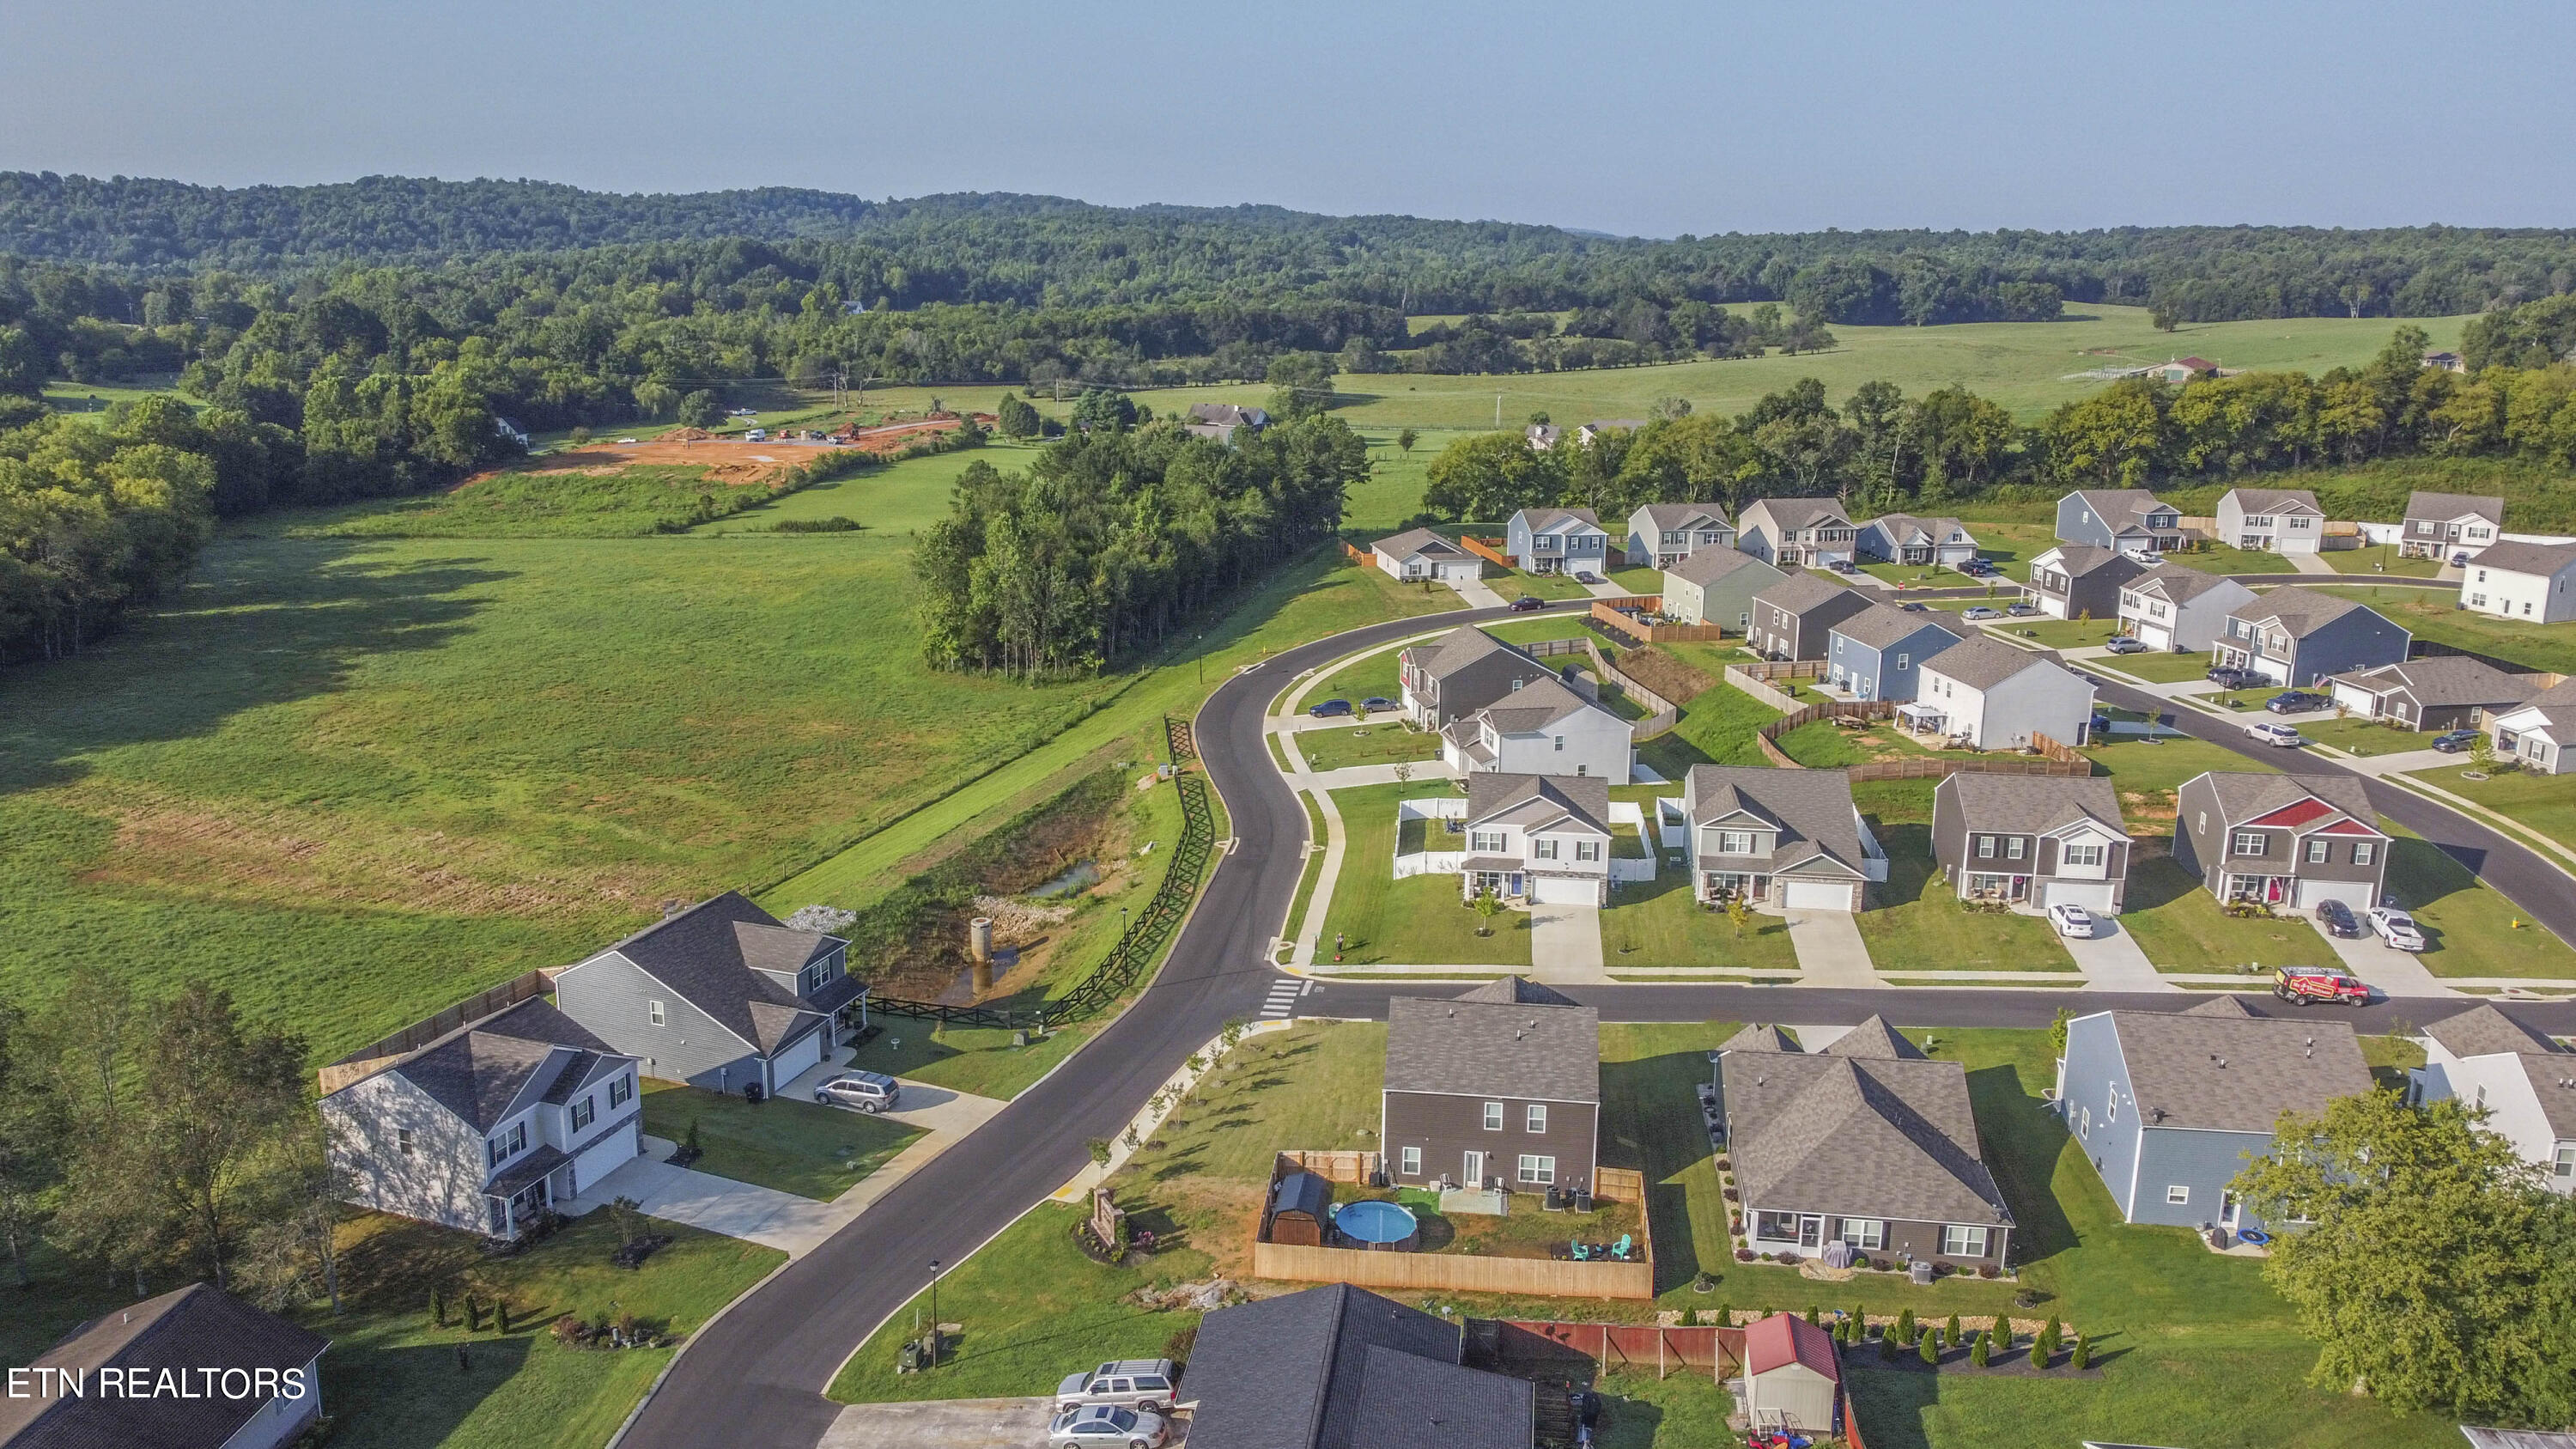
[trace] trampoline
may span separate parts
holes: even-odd
[[[1370,1249],[1385,1250],[1402,1250],[1413,1243],[1418,1232],[1418,1224],[1412,1212],[1399,1203],[1383,1200],[1361,1200],[1343,1204],[1334,1210],[1334,1226],[1347,1238]]]
[[[2249,1228],[2238,1231],[2236,1237],[2238,1242],[2254,1246],[2267,1246],[2273,1239],[2265,1230]]]

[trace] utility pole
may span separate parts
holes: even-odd
[[[1502,412],[1503,394],[1498,391],[1496,399],[1495,420],[1495,428],[1499,431],[1502,425]]]

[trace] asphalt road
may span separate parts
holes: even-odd
[[[1270,758],[1261,728],[1269,701],[1301,671],[1354,650],[1443,626],[1510,617],[1489,609],[1375,624],[1286,652],[1217,688],[1194,723],[1200,756],[1229,813],[1236,845],[1223,855],[1155,983],[1100,1037],[805,1258],[795,1261],[697,1334],[619,1444],[627,1449],[813,1449],[839,1410],[822,1392],[850,1351],[927,1284],[932,1261],[954,1265],[1085,1166],[1089,1139],[1114,1135],[1184,1058],[1234,1018],[1254,1018],[1275,974],[1266,957],[1300,877],[1308,817]],[[2171,1007],[2173,997],[2005,990],[1894,989],[1875,993],[1776,988],[1637,985],[1571,991],[1615,1021],[1765,1020],[1801,1024],[1851,1023],[1880,1011],[1917,1026],[2044,1026],[2058,1008]],[[2374,786],[2374,804],[2471,865],[2564,937],[2576,933],[2576,893],[2529,852],[2438,806]],[[1323,985],[1299,1003],[1304,1016],[1381,1017],[1392,994],[1439,994],[1454,986]],[[2381,1030],[2401,1018],[2421,1026],[2426,1003],[2334,1010],[2334,1018]],[[2543,1030],[2576,1033],[2576,1004],[2515,1006],[2514,1015]],[[2105,685],[2110,702],[2161,709],[2157,700]],[[1085,1361],[1083,1345],[1066,1344],[1067,1363]],[[2204,736],[2234,747],[2216,720]],[[2187,712],[2176,723],[2202,734]]]

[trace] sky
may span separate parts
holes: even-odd
[[[2566,57],[2576,53],[2576,7],[2563,0],[2463,0],[2440,6],[2363,1],[1839,3],[1347,4],[1253,7],[1156,3],[884,5],[851,0],[82,0],[79,4],[0,3],[0,169],[166,177],[213,185],[321,183],[372,174],[531,177],[614,191],[692,191],[777,184],[886,197],[953,191],[1037,191],[1107,204],[1259,202],[1312,211],[1542,222],[1639,236],[1880,227],[2069,229],[2131,224],[2576,225],[2576,116]]]

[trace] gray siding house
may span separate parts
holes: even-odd
[[[1800,572],[1755,594],[1747,643],[1758,655],[1771,660],[1821,660],[1829,652],[1831,627],[1871,606],[1870,598],[1858,590],[1841,585],[1822,575]]]
[[[2250,670],[2270,681],[2293,688],[2310,688],[2336,674],[2406,662],[2411,651],[2411,633],[2359,602],[2292,585],[2276,589],[2232,610],[2213,652],[2216,664]]]
[[[2399,537],[2399,555],[2406,558],[2427,557],[2448,561],[2456,553],[2475,555],[2501,538],[2505,502],[2500,496],[2455,494],[2417,491],[2410,495]]]
[[[2479,660],[2463,656],[2435,656],[2334,676],[2329,682],[2334,701],[2364,718],[2386,720],[2409,730],[2438,731],[2480,727],[2486,718],[2501,716],[2532,700],[2542,689],[2533,676],[2509,674]]]
[[[1515,559],[1522,569],[1535,573],[1562,573],[1591,572],[1599,576],[1608,570],[1609,537],[1590,508],[1540,508],[1517,510],[1507,523],[1507,555]]]
[[[1864,908],[1867,884],[1888,879],[1888,858],[1855,807],[1848,775],[1842,770],[1787,770],[1702,764],[1692,767],[1685,779],[1684,809],[1690,832],[1695,899],[1713,905],[1737,897],[1790,910],[1858,911]]]
[[[1557,677],[1555,672],[1525,652],[1475,628],[1464,625],[1437,640],[1404,648],[1398,655],[1402,708],[1419,727],[1438,731],[1538,681]]]
[[[2331,896],[2358,912],[2379,904],[2391,840],[2379,827],[2361,780],[2353,776],[2308,776],[2211,771],[2187,780],[2177,793],[2177,815],[2172,848],[2173,860],[2222,901],[2251,901],[2279,910],[2306,912]]]
[[[1737,531],[1718,505],[1693,503],[1661,503],[1643,505],[1630,514],[1625,549],[1628,564],[1666,569],[1703,551],[1733,550]]]
[[[1960,631],[1941,624],[1947,615],[1935,612],[1914,613],[1883,604],[1874,604],[1831,627],[1827,657],[1827,682],[1862,700],[1906,701],[1915,698],[1918,679],[1916,665],[1961,640]]]
[[[1725,1143],[1735,1165],[1746,1244],[1752,1251],[1816,1256],[1837,1242],[1862,1255],[1975,1268],[2007,1262],[2014,1218],[1983,1157],[1963,1065],[1932,1061],[1875,1015],[1814,1054],[1794,1049],[1774,1028],[1750,1027],[1720,1048],[1716,1087]]]
[[[2074,491],[2058,501],[2055,537],[2062,542],[2144,553],[2171,552],[2184,544],[2179,511],[2142,489],[2100,489]]]
[[[330,1343],[319,1335],[199,1282],[86,1321],[25,1366],[9,1366],[9,1391],[0,1397],[0,1445],[8,1449],[277,1449],[300,1440],[321,1416],[320,1360]],[[127,1391],[111,1392],[102,1378],[113,1372]],[[77,1374],[80,1392],[65,1392],[61,1386]]]
[[[2256,599],[2252,591],[2233,580],[2176,564],[2162,563],[2135,576],[2121,590],[2117,615],[2124,631],[2157,649],[2184,653],[2212,649],[2226,631],[2228,614]]]
[[[1852,561],[1856,550],[1856,530],[1840,504],[1832,498],[1776,498],[1757,501],[1739,513],[1737,547],[1774,565],[1823,567],[1837,561]]]
[[[846,969],[847,943],[825,934],[789,929],[745,897],[731,891],[669,917],[555,975],[560,1010],[616,1049],[643,1060],[646,1074],[717,1091],[737,1091],[755,1083],[769,1094],[823,1059],[837,1040],[833,1015],[864,993]]]
[[[1952,567],[1977,557],[1977,541],[1956,517],[1925,517],[1889,512],[1858,526],[1855,536],[1856,553],[1863,560],[1898,564]]]
[[[1701,548],[1664,569],[1663,609],[1666,614],[1690,624],[1714,626],[1739,633],[1751,632],[1755,596],[1788,578],[1779,568],[1731,548]]]
[[[1398,995],[1389,1004],[1380,1140],[1390,1180],[1400,1185],[1493,1186],[1519,1192],[1589,1188],[1596,1168],[1599,1104],[1599,1012],[1513,975],[1450,1000]]]
[[[2110,915],[2123,910],[2131,843],[2113,784],[2109,778],[2065,778],[1960,772],[1944,777],[1935,789],[1932,834],[1933,853],[1961,899],[2025,902],[2042,908],[2063,903]]]
[[[2351,1027],[2339,1020],[2262,1018],[2232,997],[2218,997],[2177,1014],[2109,1010],[2069,1021],[2064,1054],[2058,1064],[2055,1108],[2128,1222],[2235,1231],[2269,1226],[2234,1198],[2228,1185],[2249,1162],[2272,1151],[2274,1123],[2283,1112],[2316,1115],[2333,1098],[2370,1092],[2374,1084]]]
[[[2032,560],[2026,592],[2046,616],[2067,619],[2110,619],[2117,615],[2123,587],[2151,568],[2137,553],[2086,544],[2062,544],[2038,555]]]

